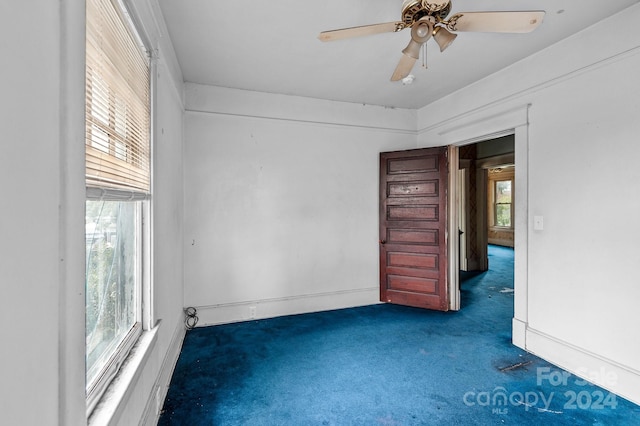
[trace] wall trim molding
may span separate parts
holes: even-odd
[[[417,137],[417,110],[335,101],[291,95],[287,95],[221,87],[186,82],[184,86],[185,98],[185,112],[208,114],[223,117],[240,117],[251,119],[304,125],[329,126],[341,129],[362,129],[379,132],[392,132]]]
[[[326,120],[311,120],[272,116],[266,114],[262,115],[243,113],[236,113],[216,111],[211,111],[193,108],[186,108],[185,113],[201,114],[223,116],[243,118],[268,121],[276,121],[319,126],[334,128],[350,128],[381,132],[400,134],[406,135],[417,136],[417,131],[413,130],[390,127],[377,126],[360,124],[342,123]]]
[[[526,95],[557,85],[582,74],[592,71],[627,58],[640,53],[640,46],[637,46],[612,55],[592,63],[558,75],[557,76],[529,86],[510,94],[463,112],[439,122],[431,124],[416,131],[418,135],[432,131],[441,127],[445,127],[449,124],[468,119],[475,114],[480,114],[497,106],[508,103]],[[442,136],[449,132],[449,130],[444,130],[438,133]]]
[[[182,321],[178,321],[170,342],[164,357],[155,382],[144,409],[139,425],[144,426],[155,426],[159,420],[160,412],[164,403],[173,374],[180,354],[186,333],[186,329]]]
[[[526,350],[575,375],[626,399],[640,406],[640,371],[634,369],[607,358],[601,356],[565,341],[556,338],[526,325]]]
[[[528,113],[531,103],[513,105],[509,108],[495,109],[495,105],[490,104],[485,107],[473,110],[429,127],[418,132],[419,135],[432,131],[436,132],[441,144],[461,146],[514,134],[514,129],[518,127],[528,125]]]
[[[270,318],[288,315],[292,315],[347,308],[375,304],[379,303],[379,287],[374,287],[321,293],[307,294],[276,298],[271,298],[248,301],[224,303],[212,305],[195,306],[199,318],[198,327]],[[253,314],[251,308],[256,308]]]

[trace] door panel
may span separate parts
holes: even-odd
[[[445,148],[430,148],[380,154],[380,299],[385,302],[445,311],[449,309],[447,274],[447,247],[446,243],[448,166]]]

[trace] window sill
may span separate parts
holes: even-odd
[[[120,416],[127,400],[132,392],[157,341],[157,333],[160,325],[159,321],[152,330],[143,331],[138,341],[131,350],[130,354],[122,365],[119,371],[90,415],[87,422],[89,426],[107,425]]]

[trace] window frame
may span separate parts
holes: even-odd
[[[150,200],[147,194],[111,189],[87,187],[85,200],[90,201],[123,201],[136,203],[136,254],[136,286],[135,290],[136,304],[135,321],[132,327],[115,349],[94,381],[86,384],[86,392],[87,416],[90,415],[118,373],[121,367],[144,332],[150,329],[151,317],[151,311],[147,308],[151,305],[150,252]]]
[[[514,230],[514,213],[515,191],[515,170],[510,166],[509,168],[498,168],[490,169],[488,175],[489,197],[489,208],[490,228],[496,230]],[[510,203],[497,203],[497,186],[499,182],[508,182],[511,184],[511,198]],[[504,205],[508,204],[510,207],[510,226],[497,225],[497,205]]]
[[[132,35],[142,51],[146,54],[149,75],[148,88],[148,168],[148,191],[124,187],[114,187],[108,183],[104,186],[87,183],[85,201],[131,201],[137,203],[136,250],[136,316],[135,323],[118,346],[93,383],[85,383],[86,397],[86,414],[88,419],[104,395],[120,372],[123,365],[138,351],[134,349],[138,343],[143,344],[148,338],[142,338],[146,335],[155,337],[154,329],[152,263],[152,209],[151,194],[153,193],[154,97],[156,83],[155,78],[156,67],[153,50],[148,48],[148,39],[142,29],[143,28],[131,13],[133,9],[129,0],[109,0],[117,10],[125,25],[129,26]]]

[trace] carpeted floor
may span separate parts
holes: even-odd
[[[583,383],[579,379],[512,345],[510,327],[513,314],[513,249],[490,246],[490,272],[462,276],[462,311],[443,313],[385,304],[194,329],[188,332],[171,382],[159,425],[343,425],[640,425],[640,407],[599,388]]]

